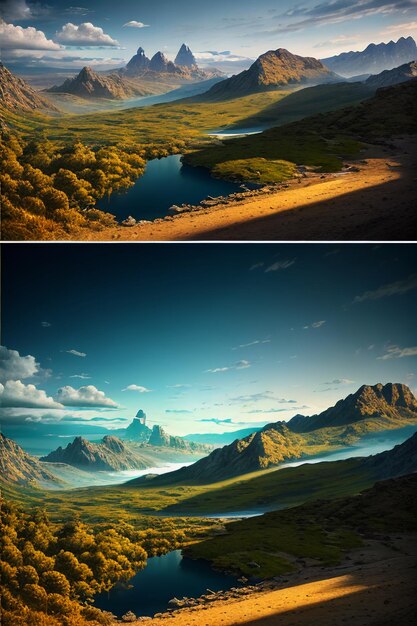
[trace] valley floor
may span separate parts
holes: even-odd
[[[324,626],[332,626],[345,623],[357,626],[403,626],[413,623],[417,612],[417,584],[416,580],[417,548],[415,536],[387,537],[368,541],[365,546],[351,553],[349,558],[339,566],[331,568],[307,567],[283,581],[270,584],[267,589],[252,593],[241,599],[219,599],[200,606],[181,610],[145,622],[151,626],[233,626],[310,626],[315,623]]]
[[[311,240],[408,240],[417,229],[417,212],[415,208],[415,139],[397,141],[394,147],[369,151],[361,162],[353,164],[360,170],[342,174],[328,174],[291,181],[287,188],[257,197],[250,197],[235,202],[197,210],[154,222],[132,227],[107,228],[99,232],[85,232],[82,237],[89,240],[146,240],[151,241],[174,240]]]

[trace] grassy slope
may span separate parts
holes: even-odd
[[[228,140],[221,146],[207,147],[187,155],[187,162],[192,165],[207,167],[216,175],[237,178],[244,177],[243,162],[248,168],[254,159],[265,159],[264,167],[259,170],[259,174],[250,179],[262,182],[275,182],[280,179],[283,160],[300,165],[314,166],[322,171],[336,172],[340,170],[346,157],[358,156],[362,141],[371,142],[378,138],[405,133],[412,134],[417,132],[417,86],[414,80],[386,90],[356,106],[310,117],[284,126],[272,128],[260,134]],[[277,163],[274,177],[269,173],[273,162]]]
[[[231,127],[241,128],[281,126],[303,118],[309,116],[359,104],[363,100],[372,96],[375,90],[361,83],[337,83],[313,86],[295,91],[284,98],[247,118],[236,123]]]
[[[194,544],[186,550],[191,557],[207,559],[218,567],[262,578],[281,574],[294,570],[294,557],[310,558],[326,565],[337,564],[345,551],[361,545],[361,534],[377,531],[382,532],[416,531],[417,503],[416,496],[417,474],[378,483],[367,492],[349,498],[326,501],[321,500],[283,511],[278,511],[226,525],[226,534]],[[261,567],[253,566],[253,560]]]

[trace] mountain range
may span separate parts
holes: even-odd
[[[269,423],[260,430],[221,448],[215,450],[192,465],[153,479],[154,485],[184,482],[210,483],[276,466],[291,459],[306,458],[317,453],[318,447],[322,453],[341,446],[349,446],[365,434],[417,423],[417,400],[406,385],[390,383],[386,385],[378,384],[373,386],[363,385],[355,394],[351,394],[320,414],[309,417],[297,415],[288,422]],[[131,484],[140,484],[144,479],[135,479]]]
[[[376,89],[387,87],[411,80],[416,79],[417,77],[417,61],[412,61],[390,70],[383,70],[380,74],[372,75],[365,81],[365,85],[369,86]]]
[[[83,469],[87,469],[90,471],[120,471],[132,469],[145,469],[148,465],[147,461],[135,450],[132,449],[117,437],[105,435],[100,443],[93,443],[82,437],[77,437],[64,448],[59,447],[54,451],[43,457],[41,457],[40,461],[51,463],[63,463]]]
[[[252,93],[274,90],[281,87],[306,84],[332,82],[339,80],[338,76],[328,68],[324,66],[322,62],[312,57],[304,57],[296,55],[283,48],[271,50],[263,54],[247,69],[214,85],[208,92],[199,98],[203,100],[220,100],[234,98]]]
[[[365,50],[345,52],[338,55],[322,59],[321,60],[329,69],[345,77],[349,77],[366,74],[377,74],[385,70],[389,70],[414,60],[417,60],[417,48],[416,43],[410,35],[408,38],[400,37],[397,42],[392,41],[385,43],[376,44],[372,43],[367,46]]]
[[[57,112],[58,108],[44,96],[35,90],[27,83],[13,74],[0,62],[0,105],[11,111],[34,111],[39,110]]]
[[[1,478],[4,482],[23,484],[52,483],[59,484],[61,481],[54,476],[38,459],[28,454],[19,446],[13,441],[0,433],[0,462]]]

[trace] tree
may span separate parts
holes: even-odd
[[[25,565],[17,567],[16,575],[20,588],[22,588],[28,584],[32,584],[37,585],[39,582],[39,578],[38,574],[36,570],[33,566],[29,565]]]
[[[64,596],[69,596],[70,592],[70,585],[68,581],[65,576],[61,573],[56,571],[46,571],[41,576],[40,583],[48,593],[57,594]]]
[[[29,606],[39,610],[45,610],[47,606],[47,594],[44,588],[37,584],[26,584],[22,590],[22,596]]]

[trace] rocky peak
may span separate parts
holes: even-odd
[[[0,62],[0,104],[9,110],[16,111],[14,110],[31,111],[39,109],[54,111],[58,110],[48,99],[39,93],[23,80],[17,77],[11,72]]]
[[[60,483],[59,479],[54,476],[37,458],[33,457],[24,451],[17,443],[0,433],[0,471],[2,480],[11,483],[18,483],[23,484],[43,482],[48,483]]]
[[[151,445],[160,447],[161,446],[170,446],[170,442],[171,438],[169,434],[165,432],[165,431],[162,427],[158,425],[154,425],[152,431],[150,438],[148,443]]]
[[[167,72],[171,73],[176,71],[176,66],[170,61],[168,59],[162,51],[158,51],[152,58],[149,65],[149,69],[152,71],[165,73]]]
[[[87,66],[86,66],[81,69],[81,70],[76,78],[76,80],[80,82],[84,82],[97,80],[100,78],[99,77],[95,71],[93,71],[91,67]]]
[[[195,58],[190,48],[184,43],[183,43],[179,50],[177,55],[175,59],[175,64],[180,66],[192,68],[197,67],[197,63]]]
[[[136,54],[129,61],[126,66],[126,71],[131,74],[134,74],[146,70],[149,66],[151,60],[147,57],[143,48],[139,47]]]

